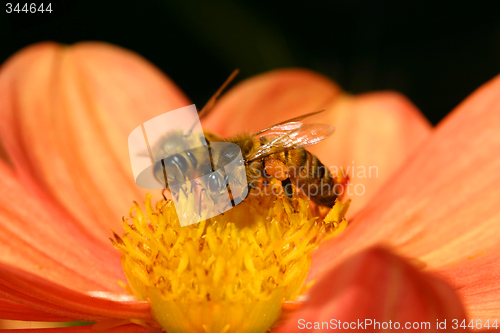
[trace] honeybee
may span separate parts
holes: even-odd
[[[233,206],[246,198],[252,189],[256,188],[262,181],[266,182],[273,178],[281,181],[284,193],[290,200],[296,191],[300,190],[316,204],[322,206],[332,207],[337,199],[342,195],[346,180],[334,177],[328,169],[319,159],[304,148],[316,144],[330,136],[334,132],[334,128],[325,124],[305,124],[300,121],[325,110],[310,113],[284,121],[252,134],[241,134],[225,139],[214,134],[206,132],[191,136],[190,146],[195,148],[171,155],[155,165],[153,170],[155,178],[162,183],[167,179],[166,174],[169,174],[169,184],[165,182],[167,187],[209,174],[203,181],[195,181],[202,191],[214,200],[222,191],[228,191],[229,179],[222,169],[237,157],[245,168],[245,187],[248,183],[248,190],[239,197],[234,197],[229,190]],[[158,154],[171,150],[168,145],[177,145],[187,136],[181,131],[168,133],[151,148]],[[207,154],[207,147],[211,148],[220,143],[231,143],[235,145],[224,145],[219,149],[209,149],[213,153]],[[218,95],[228,82],[226,82],[208,104],[213,106]],[[200,117],[206,114],[207,107],[200,112]]]

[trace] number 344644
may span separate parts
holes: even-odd
[[[45,4],[43,3],[39,5],[35,3],[6,3],[6,13],[44,13],[44,12],[48,13],[52,13],[52,10],[51,3]]]

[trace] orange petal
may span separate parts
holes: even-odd
[[[31,188],[21,185],[5,162],[0,160],[0,262],[9,264],[47,279],[64,285],[70,288],[85,291],[96,290],[123,291],[117,284],[117,279],[125,280],[118,252],[108,247],[104,242],[109,240],[96,240],[85,232],[83,226],[69,216],[52,202],[38,195],[34,194]]]
[[[13,302],[9,300],[0,298],[0,319],[2,319],[28,321],[58,322],[64,322],[71,321],[71,318],[63,317],[32,308],[18,303]],[[0,329],[1,327],[1,320],[0,322]]]
[[[484,321],[490,319],[490,324],[492,318],[498,318],[500,313],[500,269],[499,265],[500,261],[500,246],[497,246],[487,251],[460,261],[450,266],[442,267],[438,272],[442,277],[452,282],[456,286],[458,295],[461,297],[469,313],[470,318],[482,319]]]
[[[0,160],[7,161],[8,161],[7,153],[6,153],[2,143],[0,140]]]
[[[127,138],[131,131],[145,121],[163,113],[190,104],[186,98],[173,83],[149,63],[134,53],[103,43],[81,43],[71,47],[48,43],[41,43],[22,50],[5,63],[0,72],[0,130],[1,138],[12,162],[24,183],[36,184],[49,193],[75,217],[81,221],[93,234],[106,238],[109,234],[109,228],[120,228],[120,218],[128,211],[133,200],[143,201],[145,192],[136,186],[132,175],[128,153]]]
[[[203,122],[203,128],[224,136],[229,136],[246,132],[252,133],[279,122],[307,113],[323,109],[331,103],[340,93],[340,88],[328,78],[307,70],[297,69],[285,69],[272,71],[251,78],[240,83],[226,93]]]
[[[456,294],[450,286],[433,276],[421,272],[401,258],[382,248],[372,248],[348,259],[337,268],[329,271],[311,288],[309,298],[301,308],[277,332],[300,332],[306,329],[312,332],[326,331],[328,329],[355,329],[366,331],[387,331],[412,328],[416,330],[416,326],[407,327],[406,325],[417,325],[420,330],[438,332],[437,323],[443,323],[446,319],[446,327],[449,331],[455,320],[460,324],[465,317],[465,313]],[[315,323],[319,325],[316,330]]]
[[[317,145],[309,147],[310,151],[320,158],[323,163],[336,173],[341,172],[340,167],[349,177],[349,184],[346,191],[346,198],[353,199],[347,216],[352,216],[361,208],[370,201],[383,184],[389,180],[393,172],[397,170],[416,147],[428,137],[431,131],[431,125],[414,105],[402,95],[392,92],[378,92],[352,96],[345,95],[338,99],[328,108],[328,112],[318,117],[318,121],[336,126],[336,134]]]
[[[35,329],[24,329],[2,330],[5,331],[9,331],[17,333],[94,333],[99,332],[92,328],[92,325],[86,325],[88,326],[83,326],[63,328],[57,328]],[[150,333],[151,331],[142,326],[133,324],[130,324],[105,330],[104,332],[109,333]]]
[[[279,122],[316,110],[327,109],[320,115],[312,117],[306,121],[329,124],[336,128],[336,133],[325,141],[308,149],[333,171],[338,171],[342,166],[350,176],[351,181],[348,187],[349,193],[361,193],[352,197],[356,198],[351,207],[349,213],[351,215],[369,201],[380,187],[401,164],[410,153],[430,132],[431,126],[414,105],[401,95],[389,92],[366,94],[354,97],[340,94],[340,88],[327,78],[306,70],[290,69],[272,71],[244,81],[236,86],[223,96],[207,119],[203,123],[203,127],[226,137],[244,132],[255,132]],[[366,176],[361,173],[364,167]]]
[[[72,290],[29,273],[4,264],[0,264],[0,297],[43,311],[63,317],[73,318],[73,320],[92,321],[98,321],[109,318],[113,318],[151,320],[150,311],[150,306],[148,302],[130,301],[126,301],[120,302],[98,297]]]
[[[482,263],[480,253],[491,253],[495,259],[498,255],[498,237],[500,230],[500,154],[500,75],[480,88],[460,105],[456,110],[441,123],[432,135],[369,204],[359,214],[343,235],[326,243],[315,253],[310,279],[330,264],[334,264],[348,254],[379,242],[388,243],[406,256],[421,259],[431,268],[443,271],[453,285],[464,288],[459,282],[465,280],[454,277],[454,266],[470,260],[479,263],[482,278],[488,279],[488,284],[500,282],[499,269]],[[472,318],[479,318],[484,308],[480,312],[481,297],[500,299],[499,288],[485,289],[481,295],[472,286],[481,284],[480,278],[474,281],[467,280],[469,288],[461,291],[467,305],[476,302],[476,307],[468,309]],[[493,307],[492,303],[482,305]]]

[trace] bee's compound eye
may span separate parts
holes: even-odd
[[[190,160],[194,168],[198,167],[197,166],[197,160],[196,158],[191,152],[187,151],[186,154]]]
[[[218,192],[220,188],[220,186],[219,177],[216,175],[218,174],[212,174],[209,176],[208,183],[209,191],[212,192]]]
[[[182,170],[186,170],[188,167],[188,165],[186,159],[182,156],[178,154],[176,154],[167,158],[165,162],[166,162],[166,164],[176,165],[177,166]]]

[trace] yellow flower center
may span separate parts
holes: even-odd
[[[280,316],[282,302],[295,300],[301,293],[311,262],[311,253],[321,241],[342,231],[347,225],[344,215],[349,204],[336,203],[324,220],[312,215],[307,199],[295,198],[290,204],[286,198],[250,195],[244,202],[223,214],[193,225],[180,227],[172,201],[161,201],[153,208],[150,195],[146,196],[145,211],[137,203],[131,208],[130,217],[122,221],[126,233],[121,238],[115,234],[114,246],[121,252],[122,264],[131,290],[139,300],[146,300],[151,303],[153,316],[168,333],[187,332],[237,332],[266,332]]]

